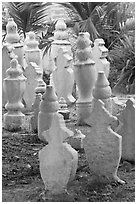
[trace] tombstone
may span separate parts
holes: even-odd
[[[74,83],[74,75],[72,67],[72,58],[68,53],[67,49],[65,47],[58,49],[58,55],[56,59],[56,67],[57,67],[53,72],[53,73],[52,77],[56,93],[57,93],[58,98],[62,97],[66,100],[67,104],[69,104],[74,103],[76,99],[72,96],[72,94]]]
[[[26,89],[24,93],[23,98],[25,102],[25,107],[26,111],[32,111],[32,104],[34,103],[35,99],[35,89],[38,85],[37,77],[37,73],[35,67],[35,65],[31,63],[25,68],[24,75],[27,78],[26,83]]]
[[[108,79],[110,67],[110,64],[106,58],[108,55],[108,50],[105,46],[105,43],[103,39],[95,39],[94,44],[94,46],[92,50],[93,59],[95,62],[95,67],[97,71],[97,72],[102,71],[104,71],[105,74]]]
[[[100,99],[101,100],[104,102],[106,110],[107,109],[111,114],[112,112],[112,102],[111,96],[112,94],[110,85],[109,87],[109,82],[106,77],[104,71],[99,71],[98,74],[97,81],[96,79],[95,87],[93,89],[93,95],[94,99],[93,103],[95,102],[96,104],[96,100]]]
[[[26,86],[25,80],[26,80],[23,74],[21,67],[16,59],[12,59],[10,64],[10,68],[7,71],[8,77],[4,79],[4,89],[7,96],[7,103],[5,106],[8,112],[5,114],[4,115],[4,126],[6,130],[13,131],[20,130],[22,126],[22,122],[25,116],[21,111],[23,107],[23,105],[21,101],[25,88],[25,84]]]
[[[41,62],[42,58],[42,54],[41,51],[38,47],[38,43],[39,44],[37,40],[36,42],[36,37],[34,32],[30,31],[28,34],[28,36],[25,42],[26,47],[25,50],[25,59],[28,65],[32,62],[36,63],[40,68],[41,70],[42,68]]]
[[[18,57],[18,62],[23,68],[24,66],[24,49],[23,44],[20,40],[20,36],[17,31],[17,26],[13,19],[14,18],[10,18],[9,17],[8,22],[6,26],[6,31],[7,33],[5,39],[6,43],[4,43],[4,46],[10,46],[14,47],[14,50],[13,50],[16,56],[17,55]]]
[[[121,157],[122,145],[122,137],[118,134],[113,131],[110,126],[112,122],[117,120],[117,118],[116,117],[111,115],[106,109],[103,102],[100,99],[95,102],[93,108],[92,113],[88,119],[86,119],[86,122],[91,126],[90,133],[89,131],[83,141],[86,157],[93,177],[93,181],[94,179],[100,182],[106,182],[115,181],[122,184],[125,183],[117,176],[117,172],[119,165]]]
[[[10,66],[10,62],[14,57],[15,59],[15,54],[13,53],[13,49],[15,48],[8,46],[3,46],[2,49],[2,84],[4,80],[7,76],[8,76],[6,70],[7,72],[7,70]],[[4,107],[7,101],[7,100],[3,87],[2,88],[2,106]]]
[[[35,89],[35,100],[33,104],[32,105],[32,109],[33,113],[31,119],[31,127],[33,132],[37,132],[38,130],[38,120],[39,108],[43,93],[44,94],[46,90],[46,85],[42,78],[42,73],[40,69],[38,67],[36,70],[37,74],[37,78],[38,84],[36,88]]]
[[[53,37],[54,41],[52,42],[51,49],[51,55],[54,60],[56,58],[58,54],[58,50],[63,46],[63,47],[65,46],[71,56],[72,56],[71,45],[71,44],[68,39],[69,35],[68,37],[67,27],[63,19],[59,19],[56,24],[55,26],[54,39]]]
[[[118,115],[118,118],[122,124],[121,125],[121,126],[117,132],[118,132],[118,134],[122,135],[122,156],[123,160],[131,161],[135,161],[135,111],[134,100],[132,99],[128,99],[126,103],[126,106],[124,110]]]
[[[92,104],[92,98],[93,98],[92,94],[92,90],[95,84],[96,77],[96,73],[95,66],[94,68],[95,62],[90,58],[92,57],[92,53],[91,42],[85,33],[80,33],[78,39],[77,38],[77,43],[76,60],[74,64],[74,73],[76,84],[78,88],[78,99],[76,102],[76,106],[78,118],[78,124],[84,124],[84,119],[87,118],[90,113]]]
[[[17,26],[13,19],[14,18],[9,18],[6,27],[6,31],[5,42],[3,43],[2,54],[2,82],[6,76],[7,78],[6,70],[10,67],[10,63],[11,59],[13,59],[16,54],[18,57],[18,62],[23,68],[24,66],[24,52],[23,43],[20,42],[20,37],[17,31]],[[7,99],[4,93],[4,91],[2,88],[2,106],[4,107],[7,101]]]
[[[43,136],[42,133],[50,128],[52,121],[54,113],[56,113],[58,111],[59,107],[58,99],[55,93],[54,88],[52,85],[47,85],[46,90],[42,97],[42,101],[40,103],[40,111],[38,115],[38,135],[39,139],[40,139],[45,142],[47,142]]]
[[[65,123],[61,114],[57,113],[55,113],[49,130],[43,132],[43,137],[48,141],[48,145],[47,145],[39,152],[40,168],[40,173],[45,186],[45,189],[48,195],[57,195],[63,193],[67,191],[67,184],[74,179],[76,173],[78,160],[78,155],[77,151],[73,149],[70,145],[64,142],[63,142],[66,138],[72,136],[73,132],[66,128]]]
[[[65,121],[69,121],[69,119],[70,111],[68,110],[66,101],[62,96],[59,101],[59,108],[58,113],[62,114],[63,116]]]

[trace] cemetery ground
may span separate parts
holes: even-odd
[[[2,195],[2,201],[5,202],[64,202],[135,202],[135,168],[134,164],[125,161],[121,161],[119,166],[118,173],[119,177],[127,183],[123,185],[119,185],[115,182],[107,184],[95,183],[92,182],[92,175],[90,172],[86,159],[84,151],[82,149],[78,151],[79,154],[78,167],[75,178],[68,186],[67,193],[56,196],[46,197],[44,189],[44,185],[40,175],[39,166],[38,152],[44,147],[44,143],[39,140],[37,134],[24,130],[17,132],[8,132],[3,127],[2,148],[2,188],[3,186]],[[67,122],[66,125],[70,130],[79,129],[84,135],[89,130],[89,126],[76,126],[76,120],[75,107],[73,106],[69,108],[71,109],[70,122]],[[28,125],[28,121],[26,119],[26,125]]]

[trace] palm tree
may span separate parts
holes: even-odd
[[[49,6],[51,6],[52,3],[48,2],[47,3],[39,2],[3,2],[4,6],[8,8],[10,16],[14,18],[14,20],[17,25],[20,32],[21,34],[22,32],[25,38],[26,36],[26,32],[28,32],[31,30],[33,30],[35,32],[43,29],[43,24],[45,23],[45,19],[47,16],[47,12],[46,12]]]

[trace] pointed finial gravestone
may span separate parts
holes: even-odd
[[[118,119],[114,116],[113,116],[105,109],[104,104],[101,100],[97,100],[94,104],[94,105],[91,116],[87,119],[86,118],[87,123],[91,126],[90,132],[88,132],[83,142],[87,160],[89,164],[90,169],[94,178],[98,180],[99,182],[110,181],[116,181],[122,184],[125,183],[117,176],[117,172],[121,157],[122,145],[122,137],[111,129],[110,124],[117,120]],[[105,179],[104,181],[102,180]]]
[[[105,74],[108,79],[110,67],[110,64],[106,57],[108,56],[108,50],[105,46],[105,43],[103,39],[95,39],[94,44],[94,46],[92,50],[93,59],[95,62],[95,67],[97,72],[102,71],[104,71]]]
[[[63,142],[66,138],[71,136],[73,134],[70,130],[66,128],[62,115],[58,113],[55,113],[53,117],[53,118],[50,129],[48,131],[48,135],[47,132],[43,132],[43,137],[48,141],[48,145],[43,148],[39,153],[40,165],[40,171],[42,179],[44,183],[46,192],[47,192],[51,195],[55,195],[63,193],[67,190],[67,185],[69,181],[73,180],[77,169],[78,157],[78,153],[68,144]]]
[[[106,77],[104,71],[99,71],[98,74],[97,81],[96,79],[95,87],[93,89],[93,93],[94,101],[98,100],[98,99],[102,100],[105,104],[105,108],[111,113],[112,113],[112,104],[111,96],[112,94],[110,85],[109,87],[109,82]]]
[[[77,38],[77,43],[76,60],[74,64],[74,72],[76,83],[76,84],[78,87],[78,99],[76,103],[78,118],[78,122],[79,124],[83,124],[84,122],[84,120],[89,114],[91,110],[92,98],[93,98],[92,94],[92,90],[94,86],[96,78],[96,73],[95,66],[94,68],[95,63],[92,59],[92,53],[91,42],[90,40],[85,33],[80,33],[78,39]]]
[[[5,80],[4,78],[4,89],[7,96],[7,101],[8,101],[5,107],[8,111],[5,115],[4,113],[4,123],[5,129],[7,129],[10,131],[21,129],[22,125],[22,121],[25,115],[20,111],[23,109],[23,105],[21,101],[22,99],[26,84],[25,80],[27,79],[23,76],[23,73],[21,67],[16,59],[12,59],[10,65],[11,65],[9,69],[7,71],[8,76]]]
[[[8,21],[7,26],[6,24],[6,29],[7,35],[6,33],[5,39],[6,43],[4,43],[4,46],[7,46],[12,45],[14,48],[14,50],[13,50],[16,56],[17,54],[18,58],[18,62],[23,68],[24,66],[24,51],[23,44],[20,39],[20,35],[18,33],[17,28],[17,24],[15,23],[13,18],[9,18]]]
[[[17,24],[15,23],[13,18],[9,18],[8,21],[7,25],[6,26],[6,31],[7,33],[5,39],[6,42],[11,44],[16,43],[18,43],[20,41],[20,37],[17,31]]]
[[[29,62],[33,62],[37,64],[40,68],[41,70],[42,68],[41,69],[41,64],[42,56],[41,51],[38,47],[38,43],[39,44],[37,40],[36,42],[36,36],[34,32],[30,31],[28,34],[28,38],[25,43],[26,45],[25,54],[25,58],[28,65],[31,63]]]
[[[118,130],[118,134],[122,135],[122,158],[125,160],[131,161],[135,161],[135,108],[134,103],[135,103],[133,99],[128,99],[126,103],[126,106],[124,110],[118,116],[118,118],[122,124],[120,129]]]
[[[43,140],[44,141],[45,141],[44,137],[42,135],[43,131],[45,131],[49,129],[50,128],[54,113],[56,113],[58,111],[59,107],[58,99],[55,93],[54,89],[52,85],[47,85],[46,90],[42,97],[42,100],[40,104],[40,111],[38,115],[38,135],[39,139]]]

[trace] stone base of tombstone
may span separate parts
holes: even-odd
[[[4,114],[4,127],[6,130],[13,131],[21,130],[22,128],[23,120],[25,116],[23,113],[19,112],[18,114],[16,113],[15,115],[13,114],[8,113]]]
[[[87,123],[85,121],[86,118],[88,118],[92,110],[92,102],[86,102],[80,103],[76,102],[76,108],[77,112],[76,110],[77,114],[77,125],[86,125]]]

